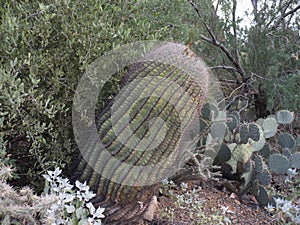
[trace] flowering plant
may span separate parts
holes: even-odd
[[[70,184],[69,180],[67,178],[63,178],[59,176],[61,173],[61,169],[57,168],[53,171],[47,171],[47,174],[43,175],[46,180],[45,190],[44,192],[45,194],[56,195],[58,199],[57,203],[52,205],[47,211],[44,220],[44,224],[58,225],[63,224],[72,225],[76,224],[81,225],[101,225],[101,218],[104,218],[103,212],[106,209],[99,207],[96,210],[91,202],[88,202],[97,195],[88,189],[91,189],[86,184],[86,182],[82,183],[78,181],[75,182],[75,186]]]

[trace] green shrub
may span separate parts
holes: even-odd
[[[268,90],[267,95],[268,102],[268,107],[270,110],[274,110],[287,109],[292,111],[299,112],[300,110],[300,73],[298,72],[299,73],[290,74],[280,77],[281,78],[272,79],[272,81],[267,82],[265,86]]]
[[[39,174],[56,167],[64,168],[71,163],[71,159],[76,149],[71,123],[71,109],[74,92],[78,81],[85,70],[85,66],[107,51],[122,44],[142,40],[162,39],[183,42],[192,41],[196,36],[196,21],[192,21],[193,10],[188,10],[189,4],[178,0],[165,2],[152,1],[146,2],[147,7],[138,0],[130,1],[112,1],[108,3],[103,0],[74,1],[66,0],[47,1],[49,0],[31,1],[2,0],[0,14],[0,35],[2,39],[0,46],[0,87],[1,91],[0,100],[0,144],[1,148],[7,148],[7,152],[16,162],[17,168],[16,173],[20,174],[22,182],[15,180],[14,184],[18,186],[29,184],[41,190]],[[117,86],[113,83],[106,86],[105,95],[99,97],[99,106],[103,106],[107,96],[115,92]],[[176,25],[171,28],[170,24]]]

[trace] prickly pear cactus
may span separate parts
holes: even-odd
[[[249,133],[248,126],[244,124],[240,126],[240,131],[239,129],[240,137],[240,141],[242,144],[246,144],[247,143],[250,136]]]
[[[278,111],[276,115],[277,122],[280,124],[288,124],[292,123],[292,122],[294,119],[294,113],[286,110],[280,110],[282,111]]]
[[[270,138],[274,136],[276,134],[277,130],[278,124],[276,120],[277,119],[271,118],[267,118],[263,120],[262,126],[264,133],[265,138]]]
[[[278,127],[283,128],[288,124],[291,124],[294,118],[294,114],[285,110],[281,110],[276,115],[272,115],[265,119],[259,119],[254,123],[245,123],[236,125],[237,120],[237,115],[232,113],[227,117],[231,120],[227,122],[228,132],[225,141],[227,142],[221,147],[220,156],[216,158],[215,163],[221,165],[223,174],[228,174],[228,169],[233,175],[229,178],[238,180],[241,184],[235,192],[241,195],[250,190],[261,206],[266,206],[269,204],[275,205],[272,193],[273,193],[271,184],[274,176],[283,175],[287,175],[289,168],[300,169],[300,154],[299,150],[300,142],[300,134],[295,138],[289,133],[285,132],[278,134]],[[274,148],[274,144],[270,145],[268,141],[271,137],[273,141],[270,143],[276,143]],[[224,157],[224,161],[219,157]]]
[[[271,152],[270,148],[268,144],[265,144],[262,149],[258,152],[262,157],[267,158],[270,156],[270,152]]]
[[[264,134],[262,128],[258,124],[254,123],[253,124],[255,125],[254,134],[252,134],[257,136],[252,136],[253,138],[250,139],[249,140],[250,144],[252,145],[253,151],[257,151],[261,150],[264,146],[266,142]],[[255,140],[253,139],[255,137]]]
[[[292,150],[294,148],[295,144],[295,140],[291,134],[287,133],[283,133],[278,136],[278,142],[281,146],[283,148],[287,148]]]
[[[237,162],[241,162],[245,164],[250,158],[253,152],[253,149],[249,142],[248,144],[237,144],[232,153],[233,159],[237,161]]]
[[[256,196],[257,201],[261,204],[259,205],[266,206],[267,206],[269,202],[269,196],[265,188],[261,185],[259,185],[258,188],[258,192]]]
[[[270,185],[271,181],[271,175],[269,171],[267,170],[269,169],[263,169],[262,171],[256,174],[256,177],[260,184],[261,183],[263,185],[268,186],[266,185]]]
[[[291,167],[293,168],[300,169],[300,152],[295,152],[297,153],[292,154],[290,158],[291,162]]]
[[[214,159],[214,164],[220,164],[226,162],[231,159],[232,154],[230,148],[224,143],[223,142],[218,153]]]
[[[240,117],[238,113],[238,112],[235,111],[227,115],[227,124],[226,122],[228,129],[229,127],[229,131],[233,132],[239,125],[240,121]]]
[[[285,174],[290,167],[290,163],[289,159],[285,156],[281,154],[274,154],[269,157],[269,167],[272,172],[279,174]]]

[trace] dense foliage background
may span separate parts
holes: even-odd
[[[175,40],[181,42],[187,42],[191,40],[190,35],[199,32],[196,26],[197,20],[194,16],[193,9],[179,1],[166,1],[162,3],[158,1],[145,2],[141,1],[87,1],[12,1],[1,1],[1,11],[0,18],[1,22],[0,35],[2,39],[0,57],[1,62],[0,75],[1,98],[0,107],[0,139],[3,155],[7,154],[16,163],[18,176],[15,181],[17,186],[28,184],[41,188],[38,175],[55,166],[64,167],[71,164],[71,157],[76,148],[73,138],[71,122],[71,110],[72,100],[78,80],[84,72],[85,66],[107,51],[122,44],[135,41],[159,39],[164,40]],[[108,94],[114,91],[108,86],[106,90]],[[176,16],[181,10],[182,16]]]
[[[120,45],[140,40],[151,40],[155,39],[183,43],[193,43],[192,49],[207,62],[221,82],[229,109],[241,109],[247,119],[252,120],[262,117],[281,109],[289,109],[299,114],[300,106],[300,95],[299,48],[300,44],[299,31],[300,26],[297,1],[253,1],[253,11],[248,13],[254,20],[246,27],[240,26],[242,18],[237,18],[235,14],[237,1],[222,0],[216,1],[205,0],[192,2],[177,0],[158,1],[136,0],[127,1],[119,0],[110,1],[98,0],[81,1],[77,0],[33,1],[1,0],[0,17],[0,90],[0,140],[2,164],[14,163],[17,169],[12,183],[17,186],[32,185],[39,191],[42,187],[39,175],[51,168],[58,166],[64,168],[71,165],[72,157],[77,151],[72,132],[71,113],[72,100],[77,83],[87,65],[107,51]],[[115,86],[107,87],[107,96],[114,91]]]

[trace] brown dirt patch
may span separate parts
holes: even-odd
[[[204,188],[200,187],[194,182],[188,182],[187,187],[184,191],[179,187],[167,187],[162,191],[162,195],[158,198],[159,202],[159,209],[156,215],[156,220],[151,224],[162,225],[178,225],[219,224],[227,224],[224,219],[227,218],[228,224],[240,224],[244,225],[249,224],[280,224],[271,217],[265,209],[261,208],[253,196],[249,195],[244,195],[239,198],[236,194],[227,192],[225,189],[221,190],[215,182],[206,183]],[[173,196],[182,196],[178,198]]]

